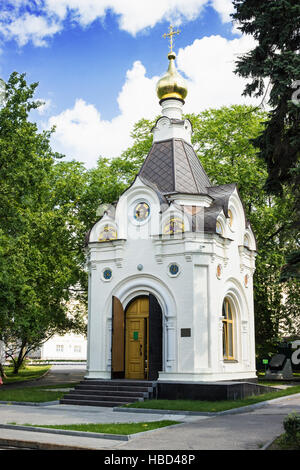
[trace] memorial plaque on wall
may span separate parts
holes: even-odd
[[[189,328],[185,328],[181,329],[181,337],[191,337],[191,329]]]

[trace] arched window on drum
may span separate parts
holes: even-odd
[[[228,361],[235,360],[234,342],[235,322],[233,310],[230,300],[227,298],[225,298],[223,304],[222,310],[223,322],[223,356],[224,360]]]

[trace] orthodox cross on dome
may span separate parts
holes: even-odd
[[[173,28],[173,25],[170,25],[169,28],[169,33],[167,33],[163,34],[163,38],[170,38],[170,42],[169,49],[170,47],[170,52],[173,53],[173,45],[174,39],[173,41],[173,36],[178,35],[182,32],[180,31],[178,28],[176,32]]]

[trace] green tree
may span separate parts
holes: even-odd
[[[57,162],[62,157],[52,151],[49,142],[51,132],[38,132],[37,125],[29,121],[29,113],[41,104],[33,99],[37,84],[27,85],[24,74],[13,73],[7,82],[5,101],[0,111],[0,294],[0,339],[4,341],[8,353],[13,358],[16,374],[28,352],[39,346],[55,333],[63,333],[67,331],[84,331],[83,310],[74,308],[70,314],[67,308],[71,298],[81,300],[79,294],[72,292],[72,288],[81,284],[84,279],[82,247],[78,248],[78,241],[74,233],[78,232],[78,218],[75,205],[84,186],[84,170],[73,163],[65,164]],[[70,185],[63,170],[67,166],[70,175],[72,169],[77,168],[78,177],[73,176],[73,184],[76,179],[72,194],[67,195],[66,185]]]
[[[292,278],[300,279],[299,231],[300,199],[299,189],[300,177],[299,163],[300,147],[300,104],[297,96],[300,82],[300,34],[299,30],[300,18],[300,7],[299,2],[292,0],[233,0],[236,12],[232,15],[241,31],[254,37],[257,42],[255,48],[237,60],[236,65],[236,73],[242,77],[252,79],[245,88],[244,95],[257,96],[269,95],[267,103],[270,109],[261,132],[252,142],[259,151],[258,155],[267,164],[268,176],[266,183],[266,188],[269,193],[283,197],[287,194],[284,187],[289,186],[295,194],[295,202],[290,214],[289,222],[283,225],[281,229],[292,232],[297,243],[294,251],[290,253],[281,272],[281,281],[287,281]]]

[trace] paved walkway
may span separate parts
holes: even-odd
[[[16,423],[18,425],[31,424],[40,425],[53,424],[130,422],[155,421],[165,419],[179,421],[182,423],[174,427],[160,429],[135,436],[126,442],[115,439],[108,439],[89,437],[61,435],[11,429],[0,428],[0,447],[3,439],[12,442],[18,441],[29,442],[37,448],[54,448],[62,446],[80,449],[133,450],[234,450],[259,449],[283,432],[283,418],[293,411],[300,413],[300,394],[269,401],[264,407],[258,408],[253,407],[250,411],[213,416],[200,416],[145,413],[121,412],[115,412],[110,408],[63,405],[58,404],[45,406],[29,406],[0,404],[0,424]],[[27,386],[40,385],[70,384],[81,381],[85,374],[84,366],[59,365],[53,366],[46,376],[38,381],[27,383]]]
[[[114,412],[111,408],[106,408],[60,405],[42,406],[0,405],[0,423],[33,424],[92,423],[156,421],[162,419],[169,419],[181,421],[183,423],[173,427],[160,429],[136,436],[126,442],[120,440],[47,434],[37,432],[13,430],[0,428],[0,439],[18,440],[50,445],[61,445],[85,449],[146,450],[236,450],[259,449],[283,431],[282,423],[285,416],[293,411],[300,412],[300,395],[270,401],[266,406],[244,413],[220,415],[213,417],[140,413]]]
[[[257,450],[282,433],[283,429],[282,423],[285,416],[293,411],[300,412],[300,395],[296,398],[288,397],[281,401],[274,403],[269,402],[268,406],[246,413],[218,416],[204,420],[196,420],[193,422],[182,424],[180,427],[157,431],[148,436],[144,435],[136,438],[133,440],[121,445],[120,448],[133,449],[145,449],[192,450]]]

